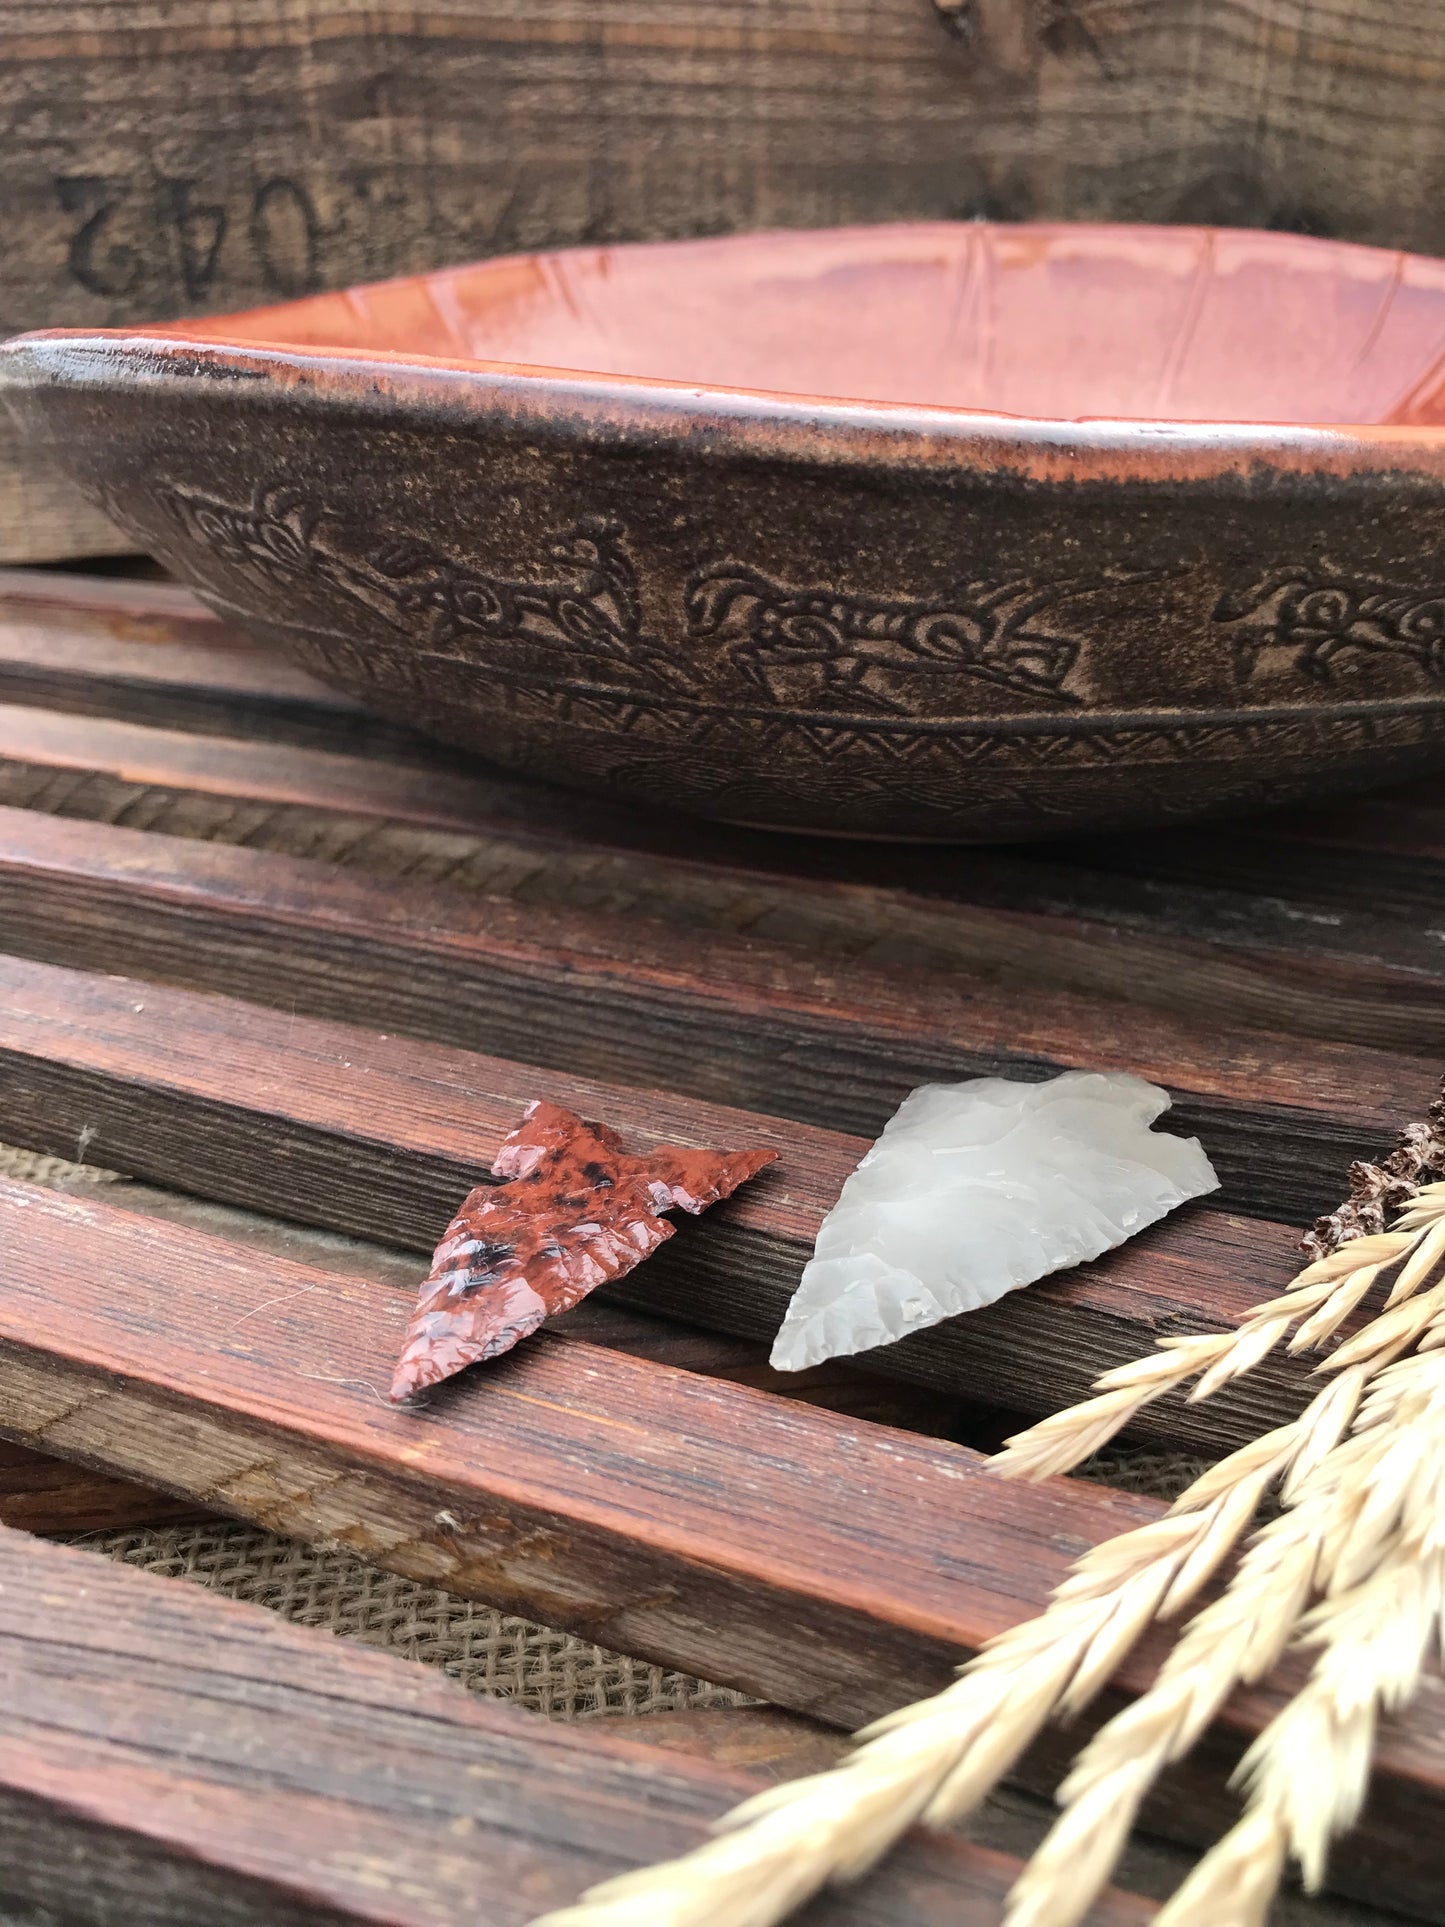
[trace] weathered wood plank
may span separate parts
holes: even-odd
[[[0,1431],[114,1472],[144,1476],[298,1536],[346,1545],[398,1571],[531,1614],[609,1644],[712,1676],[813,1716],[848,1725],[944,1680],[950,1660],[1037,1606],[1082,1546],[1158,1512],[1151,1502],[1064,1480],[1022,1489],[994,1480],[972,1452],[544,1336],[414,1412],[388,1407],[379,1395],[406,1307],[338,1274],[257,1257],[220,1239],[174,1232],[96,1201],[0,1184],[0,1242],[8,1255],[0,1298]],[[1341,1850],[1331,1872],[1342,1888],[1436,1919],[1445,1882],[1445,1840],[1428,1822],[1445,1790],[1445,1682],[1434,1680],[1382,1740],[1368,1846]],[[1232,1701],[1209,1744],[1162,1789],[1148,1822],[1172,1836],[1198,1840],[1230,1811],[1219,1768],[1279,1702],[1263,1690]],[[1121,1670],[1119,1691],[1136,1691],[1159,1654],[1157,1640]],[[1027,1770],[1046,1778],[1062,1751],[1056,1737]]]
[[[21,571],[0,571],[0,703],[214,736],[260,738],[270,742],[447,764],[447,752],[377,718],[210,616],[188,593],[174,586],[69,576],[26,578]],[[61,585],[49,595],[31,583]]]
[[[0,1439],[0,1525],[32,1532],[72,1533],[187,1522],[210,1516],[193,1503],[39,1453]]]
[[[715,1676],[843,1723],[884,1700],[889,1684],[866,1679],[865,1647],[881,1667],[937,1677],[949,1654],[1007,1623],[1059,1567],[1059,1534],[1077,1544],[1154,1514],[1151,1504],[1089,1486],[1005,1487],[966,1449],[876,1428],[573,1342],[544,1337],[415,1409],[394,1409],[379,1395],[408,1307],[362,1280],[275,1258],[85,1199],[5,1182],[0,1197],[7,1261],[0,1307],[0,1410],[6,1435],[118,1472],[151,1477],[282,1531],[342,1542],[411,1576],[550,1617],[615,1646],[688,1665],[706,1645]],[[758,1638],[763,1611],[785,1605],[799,1627]]]
[[[199,1918],[227,1926],[452,1927],[457,1920],[518,1927],[598,1879],[699,1843],[710,1821],[761,1781],[737,1768],[643,1745],[643,1732],[562,1727],[514,1708],[475,1699],[430,1670],[285,1624],[272,1614],[0,1529],[0,1899],[64,1911],[66,1921],[192,1927]],[[919,1833],[868,1883],[817,1903],[818,1927],[926,1927],[945,1918],[978,1927],[994,1922],[1017,1863],[963,1841]],[[1111,1892],[1089,1918],[1098,1927],[1143,1923],[1152,1909],[1134,1897]]]
[[[51,1155],[73,1154],[80,1139],[110,1166],[166,1186],[427,1252],[532,1096],[544,1095],[621,1129],[631,1142],[776,1146],[780,1163],[680,1235],[609,1292],[630,1305],[770,1343],[823,1220],[866,1143],[818,1128],[275,1012],[258,1006],[0,956],[0,1110],[11,1132]],[[1151,1349],[1163,1331],[1224,1329],[1286,1282],[1299,1262],[1288,1227],[1193,1207],[1099,1261],[874,1354],[861,1363],[919,1385],[1033,1416],[1079,1399],[1097,1372]],[[1298,1408],[1307,1394],[1308,1362],[1279,1356],[1221,1397],[1193,1406],[1175,1398],[1147,1411],[1138,1430],[1205,1452],[1227,1449]],[[836,1398],[803,1375],[803,1396]],[[740,1376],[735,1362],[713,1359],[702,1366]],[[788,1374],[755,1379],[779,1390]]]
[[[1372,1051],[1246,1031],[1223,1037],[1142,1008],[928,973],[813,959],[784,944],[710,934],[702,951],[695,936],[654,923],[397,882],[263,852],[0,809],[0,933],[12,953],[221,991],[302,1013],[348,1021],[622,1082],[644,1084],[873,1136],[907,1090],[931,1077],[1001,1072],[1034,1077],[1068,1064],[1132,1070],[1175,1091],[1178,1126],[1205,1129],[1231,1205],[1298,1223],[1337,1203],[1340,1172],[1351,1158],[1377,1150],[1432,1097],[1436,1079],[1426,1062]]]
[[[794,1374],[770,1368],[767,1344],[700,1328],[594,1296],[551,1324],[551,1333],[684,1370],[794,1398],[843,1414],[991,1449],[1012,1426],[1002,1413],[847,1361],[834,1361]],[[311,1264],[413,1299],[421,1266],[404,1251],[129,1180],[107,1183],[105,1200],[126,1210],[245,1245],[255,1253]],[[52,1457],[0,1443],[0,1520],[35,1532],[64,1533],[168,1523],[199,1514],[167,1493],[102,1476]],[[73,1187],[64,1177],[33,1180],[65,1191]]]
[[[1086,16],[1004,6],[888,6],[880,0],[613,0],[604,16],[572,0],[340,24],[250,0],[221,17],[195,7],[165,19],[121,10],[101,18],[76,1],[0,14],[7,203],[14,209],[14,241],[0,277],[0,327],[109,323],[245,305],[525,245],[897,216],[1202,220],[1307,228],[1438,251],[1445,231],[1431,195],[1442,147],[1432,101],[1445,69],[1433,14],[1421,0],[1316,15],[1287,35],[1266,10],[1130,0]],[[319,125],[311,108],[323,96],[333,109]]]
[[[254,652],[255,645],[245,634],[210,611],[186,586],[162,576],[136,576],[74,571],[0,568],[0,619],[43,623],[46,627],[121,640],[160,642],[192,640]]]
[[[1304,816],[1252,819],[1221,828],[1083,841],[1050,853],[1062,871],[1076,866],[1111,898],[1127,879],[1145,900],[1181,893],[1185,899],[1217,897],[1227,919],[1233,904],[1252,920],[1263,910],[1298,924],[1303,949],[1358,956],[1362,961],[1392,959],[1432,975],[1445,924],[1445,848],[1441,808],[1417,802],[1402,792]]]
[[[1211,1020],[1412,1051],[1445,1048],[1445,949],[1417,920],[1383,917],[1374,903],[1320,916],[1294,903],[1247,897],[1238,890],[1162,883],[992,852],[837,854],[815,840],[675,827],[487,776],[469,775],[443,752],[423,766],[381,761],[286,743],[231,741],[44,709],[0,706],[0,804],[352,864],[370,871],[544,902],[579,903],[702,929],[755,932],[822,953],[1100,994]],[[1439,918],[1445,925],[1445,872],[1436,864]],[[1279,844],[1274,863],[1288,871],[1293,845]]]

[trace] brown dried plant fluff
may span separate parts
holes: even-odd
[[[1376,1235],[1384,1229],[1387,1215],[1403,1208],[1415,1196],[1424,1173],[1445,1168],[1445,1083],[1441,1095],[1428,1107],[1426,1123],[1411,1122],[1400,1133],[1395,1151],[1378,1164],[1356,1161],[1349,1168],[1350,1198],[1334,1212],[1320,1217],[1301,1241],[1301,1249],[1310,1259],[1320,1259],[1354,1237]]]
[[[958,1819],[992,1790],[1050,1718],[1076,1713],[1102,1688],[1150,1623],[1187,1607],[1238,1545],[1268,1488],[1279,1483],[1289,1508],[1252,1548],[1224,1596],[1195,1618],[1149,1695],[1103,1729],[1062,1790],[1066,1811],[1010,1899],[1014,1927],[1065,1927],[1107,1879],[1139,1803],[1157,1771],[1196,1738],[1235,1679],[1255,1676],[1297,1631],[1313,1593],[1336,1582],[1335,1565],[1317,1559],[1312,1526],[1351,1517],[1350,1468],[1363,1469],[1390,1427],[1411,1422],[1386,1369],[1445,1342],[1445,1185],[1421,1181],[1445,1163],[1445,1088],[1422,1124],[1410,1125],[1386,1160],[1352,1166],[1349,1198],[1303,1241],[1310,1262],[1278,1297],[1254,1309],[1234,1332],[1168,1341],[1154,1355],[1104,1375],[1091,1398],[1020,1435],[994,1463],[1003,1475],[1035,1478],[1067,1471],[1097,1450],[1144,1405],[1191,1378],[1200,1399],[1250,1369],[1283,1340],[1295,1351],[1327,1345],[1383,1272],[1393,1274],[1381,1311],[1322,1360],[1325,1385],[1302,1414],[1214,1464],[1159,1519],[1095,1547],[1077,1562],[1044,1611],[991,1641],[948,1688],[873,1725],[838,1767],[758,1794],[723,1819],[713,1840],[680,1859],[608,1881],[534,1927],[772,1927],[825,1886],[863,1875],[915,1821],[942,1824]],[[1314,1828],[1270,1804],[1289,1736],[1302,1725],[1334,1734],[1326,1677],[1281,1739],[1266,1735],[1252,1764],[1252,1807],[1226,1848],[1235,1858],[1202,1864],[1195,1892],[1182,1891],[1171,1927],[1198,1927],[1206,1912],[1255,1849],[1249,1921],[1261,1918],[1289,1850],[1318,1858],[1320,1839],[1350,1823],[1365,1721],[1337,1733],[1337,1759],[1350,1788],[1321,1787],[1328,1811]],[[1308,1625],[1338,1671],[1340,1642],[1360,1620],[1340,1607]],[[1373,1687],[1374,1704],[1402,1704],[1414,1674],[1408,1664]],[[1436,1625],[1431,1599],[1411,1607],[1416,1628]],[[1388,1534],[1380,1558],[1397,1565],[1403,1547]],[[1387,1395],[1361,1409],[1378,1373]],[[1430,1439],[1426,1450],[1445,1460],[1445,1439]],[[1350,1588],[1373,1576],[1351,1569]]]

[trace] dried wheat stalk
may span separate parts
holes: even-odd
[[[1312,1596],[1356,1583],[1384,1558],[1397,1555],[1402,1533],[1417,1563],[1445,1519],[1438,1506],[1445,1484],[1445,1455],[1431,1452],[1432,1441],[1445,1448],[1445,1359],[1428,1351],[1384,1371],[1364,1406],[1355,1433],[1296,1478],[1291,1509],[1261,1529],[1224,1594],[1187,1626],[1149,1691],[1095,1734],[1058,1792],[1064,1814],[1035,1854],[1011,1895],[1005,1927],[1074,1927],[1107,1881],[1148,1789],[1162,1769],[1193,1746],[1238,1682],[1259,1680],[1272,1668],[1295,1633]],[[1221,1879],[1238,1877],[1234,1857],[1259,1826],[1255,1820],[1220,1860]],[[1339,1610],[1338,1629],[1345,1634],[1362,1624],[1361,1614]],[[1424,1341],[1445,1330],[1445,1305]],[[1274,1891],[1261,1866],[1251,1886]],[[1274,1879],[1291,1841],[1286,1832]],[[1366,1722],[1365,1769],[1373,1721]],[[1224,1914],[1199,1914],[1216,1924]],[[1215,1904],[1223,1888],[1208,1887]]]
[[[1007,1476],[1036,1478],[1070,1471],[1112,1439],[1142,1408],[1197,1377],[1190,1399],[1202,1400],[1258,1364],[1300,1320],[1288,1349],[1295,1352],[1323,1345],[1363,1299],[1381,1270],[1414,1253],[1397,1280],[1391,1303],[1411,1292],[1445,1252],[1445,1184],[1421,1185],[1424,1172],[1445,1167],[1445,1087],[1421,1123],[1410,1123],[1400,1132],[1395,1149],[1378,1164],[1358,1160],[1349,1168],[1350,1197],[1333,1213],[1319,1219],[1300,1244],[1311,1261],[1278,1297],[1253,1309],[1234,1332],[1170,1339],[1154,1354],[1102,1375],[1093,1388],[1096,1396],[1046,1420],[1010,1441],[997,1466]],[[1384,1230],[1387,1211],[1401,1213],[1390,1233]]]
[[[1246,1815],[1202,1860],[1158,1916],[1159,1927],[1261,1927],[1289,1856],[1300,1861],[1307,1889],[1319,1888],[1329,1842],[1353,1824],[1364,1801],[1379,1713],[1400,1709],[1414,1696],[1445,1619],[1445,1358],[1432,1349],[1403,1360],[1382,1376],[1351,1447],[1374,1431],[1372,1463],[1353,1462],[1346,1477],[1358,1488],[1354,1528],[1326,1546],[1333,1565],[1331,1594],[1302,1621],[1305,1641],[1323,1649],[1309,1680],[1258,1738],[1236,1776],[1249,1791]]]
[[[1236,1333],[1172,1344],[1151,1359],[1099,1381],[1104,1395],[1012,1441],[999,1469],[1032,1478],[1074,1465],[1107,1441],[1144,1403],[1198,1373],[1200,1398],[1252,1367],[1301,1319],[1294,1345],[1317,1344],[1332,1336],[1384,1268],[1405,1259],[1384,1311],[1327,1361],[1338,1373],[1299,1418],[1228,1456],[1180,1496],[1166,1516],[1096,1547],[1078,1562],[1043,1613],[992,1641],[945,1691],[893,1713],[859,1735],[858,1749],[834,1769],[768,1790],[726,1815],[715,1838],[685,1857],[604,1883],[533,1927],[771,1927],[826,1884],[862,1875],[917,1819],[940,1824],[966,1813],[1006,1773],[1049,1718],[1078,1710],[1103,1686],[1152,1619],[1186,1606],[1232,1550],[1271,1483],[1282,1478],[1290,1492],[1322,1465],[1347,1431],[1368,1378],[1445,1311],[1445,1282],[1413,1298],[1445,1253],[1445,1184],[1420,1188],[1416,1181],[1428,1164],[1445,1162],[1445,1111],[1436,1103],[1429,1127],[1413,1126],[1384,1166],[1353,1166],[1351,1199],[1313,1233],[1319,1254],[1283,1297],[1257,1309]],[[1385,1234],[1374,1221],[1387,1200],[1410,1203],[1394,1231]]]
[[[1388,1299],[1392,1308],[1413,1294],[1445,1258],[1445,1182],[1418,1188],[1392,1231],[1359,1236],[1304,1268],[1279,1296],[1251,1310],[1236,1331],[1166,1340],[1158,1352],[1105,1373],[1094,1383],[1095,1396],[1045,1420],[1009,1441],[996,1463],[1002,1475],[1033,1479],[1066,1473],[1099,1450],[1145,1406],[1197,1377],[1190,1399],[1201,1400],[1256,1366],[1297,1325],[1287,1349],[1295,1353],[1327,1343],[1361,1302],[1381,1272],[1405,1258]],[[1410,1342],[1408,1335],[1395,1340],[1393,1327],[1382,1327],[1373,1338],[1381,1365]],[[1408,1329],[1410,1314],[1397,1321],[1400,1331]]]
[[[1167,1600],[1192,1598],[1236,1541],[1267,1487],[1314,1442],[1305,1415],[1211,1468],[1162,1518],[1106,1542],[1081,1558],[1044,1613],[1000,1635],[943,1692],[895,1712],[859,1736],[859,1748],[836,1768],[762,1793],[727,1816],[718,1837],[681,1859],[605,1883],[535,1927],[767,1927],[827,1883],[859,1876],[917,1819],[942,1821],[966,1812],[998,1782],[1052,1714],[1080,1708],[1102,1686]]]

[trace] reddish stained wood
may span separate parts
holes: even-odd
[[[1381,962],[1434,977],[1439,969],[1440,930],[1445,927],[1445,864],[1440,853],[1439,810],[1401,796],[1400,801],[1367,799],[1343,809],[1304,817],[1251,820],[1218,829],[1180,830],[1128,839],[1082,841],[1052,854],[1076,877],[1088,877],[1102,902],[1139,901],[1142,913],[1173,898],[1197,901],[1201,912],[1215,905],[1223,937],[1258,923],[1262,915],[1275,925],[1292,924],[1300,951],[1356,960],[1366,972]]]
[[[648,1746],[678,1752],[758,1774],[775,1783],[828,1769],[849,1751],[850,1738],[838,1730],[773,1707],[748,1706],[708,1707],[649,1713],[642,1737]]]
[[[16,805],[339,860],[381,873],[438,875],[491,891],[521,888],[532,898],[577,896],[712,930],[744,924],[844,958],[871,948],[913,965],[1117,997],[1123,982],[1132,1002],[1226,1021],[1399,1049],[1445,1045],[1444,959],[1411,920],[1381,921],[1377,906],[1324,917],[1214,889],[1144,888],[1035,858],[971,853],[965,865],[902,851],[880,864],[850,851],[840,858],[797,838],[772,840],[703,826],[659,830],[606,803],[586,804],[586,834],[577,834],[578,800],[460,771],[443,750],[418,767],[272,743],[222,742],[96,718],[0,707],[0,804]]]
[[[101,720],[96,727],[125,723],[223,738],[250,737],[317,750],[446,764],[447,752],[371,715],[354,702],[318,683],[277,653],[262,651],[198,606],[178,615],[169,602],[191,600],[183,592],[163,584],[118,584],[145,593],[120,598],[93,594],[96,585],[73,579],[92,594],[67,604],[9,588],[15,572],[0,571],[0,705],[24,705],[34,717],[54,711]]]
[[[0,618],[0,691],[5,740],[18,748],[26,716],[34,722],[36,751],[43,755],[49,743],[81,732],[129,727],[95,719],[88,709],[70,717],[68,731],[56,729],[56,710],[38,705],[47,684],[58,694],[108,694],[130,688],[137,699],[146,688],[177,702],[204,689],[214,700],[243,705],[250,701],[322,700],[323,687],[281,659],[271,660],[252,650],[221,644],[206,635],[200,640],[144,636],[142,621],[124,624],[120,636],[68,626],[56,631],[43,623]],[[325,699],[337,729],[343,728],[347,707],[344,697]],[[186,739],[178,727],[152,733]],[[57,710],[68,713],[74,706],[61,701]],[[11,704],[26,705],[17,713]]]
[[[0,1439],[0,1525],[35,1532],[62,1533],[102,1531],[191,1522],[211,1515],[190,1502],[42,1454]]]
[[[682,1098],[636,1090],[140,982],[100,977],[0,956],[0,1106],[14,1135],[51,1154],[74,1153],[80,1133],[115,1167],[168,1186],[429,1252],[460,1197],[494,1156],[530,1093],[543,1089],[575,1111],[608,1118],[636,1145],[754,1143],[779,1150],[781,1162],[610,1290],[650,1310],[770,1342],[825,1215],[866,1146],[861,1139]],[[1226,1327],[1283,1285],[1298,1265],[1295,1233],[1287,1227],[1197,1207],[1180,1213],[1103,1259],[868,1357],[870,1368],[1035,1415],[1082,1396],[1095,1372],[1152,1349],[1161,1333]],[[1140,1428],[1209,1451],[1238,1443],[1300,1405],[1309,1362],[1278,1356],[1222,1396],[1197,1405],[1172,1400],[1146,1412]]]
[[[275,1614],[0,1529],[0,1903],[174,1927],[221,1918],[240,1927],[451,1927],[462,1919],[518,1927],[609,1875],[700,1844],[712,1819],[769,1779],[696,1754],[646,1745],[644,1722],[564,1725],[467,1694],[435,1671],[283,1623]],[[815,1903],[817,1927],[992,1927],[1018,1863],[962,1840],[917,1832],[874,1878]],[[1153,1908],[1115,1890],[1088,1916],[1092,1927],[1141,1927]],[[760,1734],[751,1751],[771,1758]]]
[[[1151,1502],[1068,1481],[1021,1488],[991,1478],[971,1452],[543,1336],[415,1415],[395,1410],[380,1395],[405,1307],[368,1286],[81,1199],[0,1183],[0,1239],[8,1256],[0,1310],[0,1409],[5,1433],[116,1472],[148,1477],[288,1533],[349,1546],[401,1572],[575,1629],[604,1643],[708,1674],[814,1716],[849,1725],[944,1682],[951,1659],[1038,1606],[1082,1547],[1159,1512]],[[1368,1846],[1342,1847],[1331,1873],[1343,1889],[1431,1917],[1445,1878],[1445,1846],[1426,1820],[1445,1790],[1445,1683],[1431,1679],[1417,1703],[1383,1735]],[[1189,1840],[1216,1829],[1234,1809],[1220,1770],[1280,1702],[1263,1690],[1235,1699],[1209,1743],[1174,1775],[1149,1810],[1149,1825]],[[1121,1671],[1120,1690],[1138,1691],[1160,1649],[1156,1640]],[[1078,1731],[1036,1755],[1028,1772],[1047,1778]]]
[[[779,1155],[775,1149],[731,1152],[654,1145],[642,1156],[630,1154],[617,1133],[546,1100],[535,1099],[493,1159],[492,1182],[471,1191],[443,1235],[407,1330],[389,1394],[403,1400],[479,1362],[499,1357],[536,1330],[547,1317],[569,1310],[600,1285],[623,1277],[676,1231],[662,1214],[676,1208],[697,1215],[733,1192]]]
[[[424,828],[459,829],[473,825],[477,796],[487,794],[487,786],[449,770],[447,752],[437,749],[429,767],[273,742],[217,738],[22,705],[0,704],[0,794],[6,804],[88,818],[134,810],[140,797],[153,814],[163,806],[167,792],[188,793],[283,813],[287,805],[313,809],[319,790],[334,817],[386,820],[397,816]],[[307,697],[309,679],[286,669],[290,690],[253,654],[232,651],[238,663],[229,673],[239,685],[260,670],[276,697]]]
[[[0,914],[10,950],[49,962],[87,964],[280,1004],[285,1009],[476,1047],[623,1082],[642,1076],[679,1092],[875,1134],[904,1094],[927,1078],[992,1073],[1035,1075],[1071,1065],[1132,1070],[1175,1091],[1178,1127],[1205,1132],[1231,1204],[1305,1221],[1336,1201],[1339,1171],[1352,1157],[1380,1149],[1434,1091],[1427,1064],[1383,1053],[1245,1031],[1224,1038],[1158,1013],[1043,991],[1005,989],[932,973],[879,970],[805,956],[785,945],[711,935],[701,958],[696,937],[655,924],[465,895],[258,852],[0,809]]]
[[[1445,805],[1403,800],[1388,796],[1360,798],[1348,806],[1287,814],[1270,822],[1270,830],[1286,846],[1305,844],[1345,851],[1403,856],[1437,867],[1445,862]]]
[[[593,1297],[552,1323],[553,1334],[751,1387],[931,1436],[994,1444],[1000,1435],[997,1414],[980,1415],[951,1395],[835,1362],[794,1375],[776,1372],[768,1365],[768,1345],[699,1329]],[[68,1533],[177,1523],[210,1515],[157,1489],[116,1480],[64,1461],[0,1441],[0,1521],[35,1532]],[[348,1238],[338,1239],[244,1211],[128,1181],[105,1189],[106,1201],[131,1211],[240,1242],[256,1252],[321,1266],[414,1298],[419,1266],[404,1252]],[[284,1146],[273,1146],[272,1165],[288,1163]]]
[[[186,634],[199,633],[215,644],[258,654],[248,635],[208,610],[190,590],[177,582],[62,571],[4,568],[0,570],[0,624],[9,619],[38,622],[55,631],[90,631],[119,638],[170,641]]]

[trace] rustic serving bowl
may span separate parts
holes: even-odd
[[[736,821],[848,834],[985,839],[1147,823],[1376,783],[1445,758],[1445,264],[1343,244],[1240,231],[965,224],[796,233],[518,257],[213,321],[137,331],[61,331],[19,338],[0,352],[0,391],[19,422],[121,526],[226,614],[370,705],[521,771]]]

